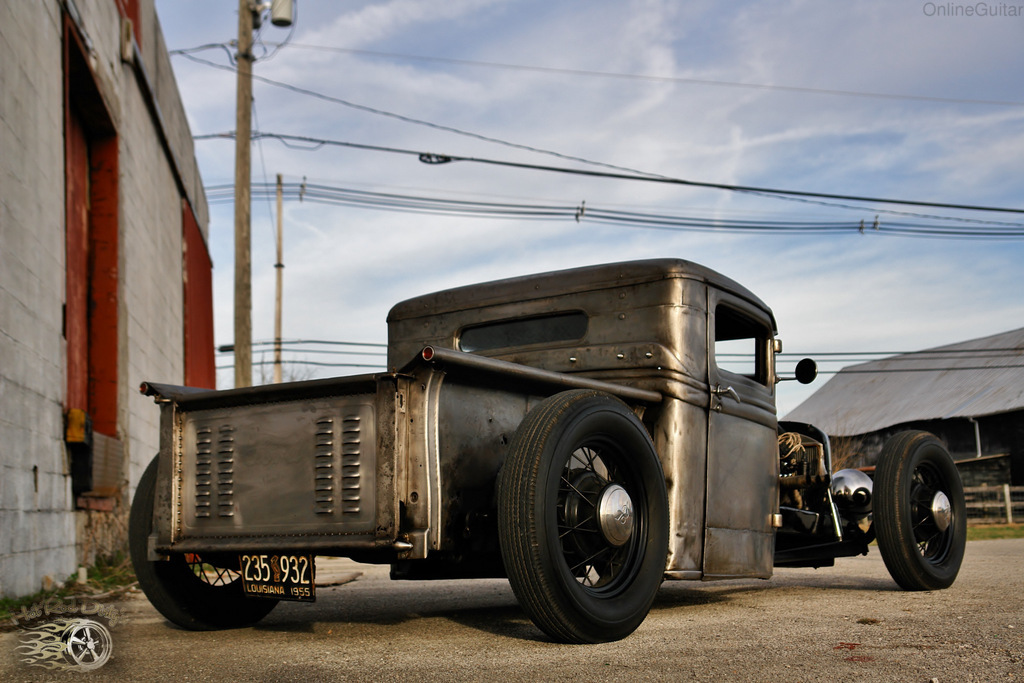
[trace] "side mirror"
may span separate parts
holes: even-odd
[[[817,366],[815,361],[810,358],[804,358],[797,363],[795,370],[795,377],[798,382],[802,384],[810,384],[817,378]]]

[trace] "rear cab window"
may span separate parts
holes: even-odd
[[[545,344],[553,344],[580,341],[585,336],[588,326],[588,315],[582,311],[573,311],[548,315],[491,322],[465,327],[459,335],[458,349],[467,352],[483,352],[500,349],[524,347]]]

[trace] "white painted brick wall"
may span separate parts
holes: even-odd
[[[61,0],[0,2],[0,597],[22,595],[39,590],[45,575],[64,581],[76,568],[75,516],[63,438],[63,406],[65,387],[65,348],[62,335],[65,261],[62,38]],[[118,432],[125,445],[131,491],[158,447],[159,410],[151,400],[136,393],[141,380],[183,383],[181,201],[174,175],[130,65],[121,62],[119,48],[120,24],[114,0],[91,0],[75,3],[96,53],[93,65],[108,94],[119,136],[120,247]],[[191,195],[204,230],[207,212],[187,124],[166,53],[151,52],[165,49],[151,0],[142,0],[143,38],[150,78],[161,78],[156,87],[171,140],[182,163],[183,183]]]
[[[0,462],[3,466],[3,498],[0,502],[0,595],[17,595],[38,591],[44,574],[65,578],[74,567],[73,515],[62,440],[64,374],[62,320],[64,255],[62,74],[60,17],[56,1],[0,4],[0,122],[0,168],[2,172],[0,190]]]
[[[156,452],[158,445],[159,410],[151,399],[139,395],[136,389],[143,380],[184,384],[181,201],[168,166],[152,162],[163,157],[151,121],[145,114],[145,104],[138,96],[128,95],[124,101],[126,134],[138,141],[122,158],[122,178],[123,216],[126,226],[123,244],[125,288],[123,292],[129,341],[125,376],[127,392],[121,404],[128,409],[129,426],[130,478],[133,487]]]

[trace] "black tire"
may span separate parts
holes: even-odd
[[[592,390],[572,390],[552,396],[531,411],[514,434],[499,479],[497,492],[499,535],[502,556],[515,596],[535,624],[555,641],[570,643],[595,643],[622,639],[634,631],[646,617],[664,576],[668,537],[668,509],[664,473],[648,433],[634,413],[617,398]],[[606,512],[604,525],[594,512],[599,506]],[[632,520],[632,532],[621,523]]]
[[[967,523],[962,483],[957,468],[945,448],[936,437],[924,431],[905,431],[892,436],[884,446],[876,468],[873,494],[874,522],[879,548],[886,566],[893,579],[905,590],[937,590],[950,586],[958,574],[964,555]]]
[[[215,566],[194,554],[172,554],[168,560],[148,561],[147,543],[152,527],[153,505],[157,471],[157,459],[153,459],[141,478],[131,508],[129,526],[129,543],[131,560],[141,588],[154,607],[172,623],[189,630],[215,630],[251,626],[268,614],[278,604],[276,599],[246,598],[242,591],[242,582],[236,569]]]

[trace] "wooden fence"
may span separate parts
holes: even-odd
[[[1008,524],[1024,522],[1024,487],[1012,487],[1008,485],[1001,486],[964,487],[968,524]]]

